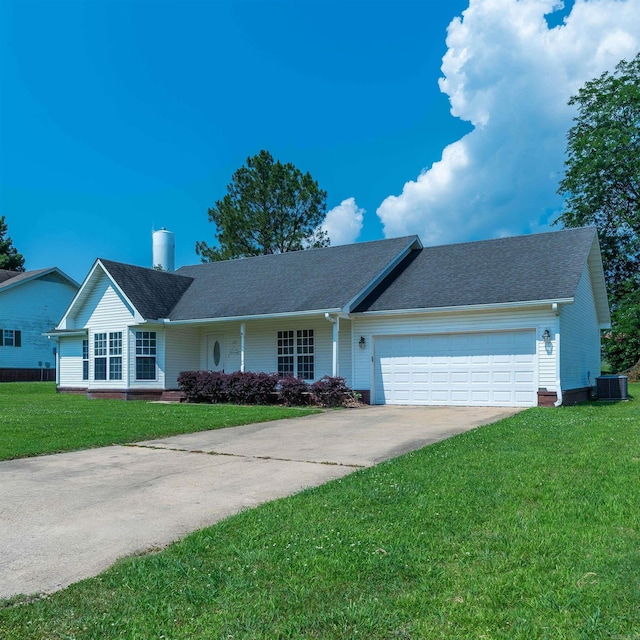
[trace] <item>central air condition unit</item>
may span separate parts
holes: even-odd
[[[605,375],[596,378],[596,396],[598,400],[628,400],[628,380],[627,376],[621,375]]]

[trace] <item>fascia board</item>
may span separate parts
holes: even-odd
[[[567,298],[565,299],[557,299],[538,301],[528,301],[501,303],[470,305],[443,307],[401,309],[359,312],[350,314],[354,317],[366,317],[399,315],[412,314],[437,313],[442,313],[465,312],[516,309],[536,307],[551,307],[552,304],[572,304],[575,298]]]
[[[594,240],[588,256],[587,261],[590,276],[594,295],[598,320],[601,325],[611,325],[611,320],[610,311],[603,268],[601,252],[597,233],[594,231]]]
[[[422,250],[423,246],[417,234],[410,241],[405,248],[396,255],[394,259],[389,262],[381,272],[380,272],[360,291],[345,305],[344,310],[347,314],[370,294],[398,265],[409,253],[417,242],[418,248]]]
[[[166,325],[178,325],[201,324],[219,323],[226,322],[276,319],[289,318],[305,317],[318,315],[322,316],[326,313],[342,313],[342,308],[331,308],[327,309],[310,310],[297,312],[285,312],[268,314],[207,318],[176,320],[166,319],[162,322]]]
[[[40,335],[42,335],[52,339],[55,339],[63,337],[73,337],[84,336],[88,335],[88,329],[82,329],[80,330],[71,330],[57,331],[45,332]]]

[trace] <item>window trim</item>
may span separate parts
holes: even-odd
[[[0,347],[10,347],[19,348],[22,346],[21,341],[21,330],[7,329],[0,329]],[[10,333],[10,340],[11,344],[7,344],[7,339],[9,336]]]
[[[308,381],[315,379],[315,329],[278,330],[276,335],[277,347],[277,372],[280,377],[292,376],[301,378]]]
[[[157,348],[158,340],[156,331],[136,330],[135,333],[135,381],[158,381],[157,353]],[[145,370],[149,365],[153,365],[153,377],[139,376],[139,373]]]

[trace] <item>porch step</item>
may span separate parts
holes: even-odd
[[[161,397],[161,401],[183,402],[185,398],[185,394],[179,390],[164,390]]]

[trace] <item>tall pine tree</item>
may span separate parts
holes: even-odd
[[[22,272],[26,271],[24,265],[25,261],[24,257],[15,248],[10,237],[6,235],[8,230],[4,214],[0,218],[0,269]]]

